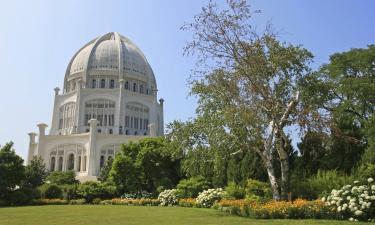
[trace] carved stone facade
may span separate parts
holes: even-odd
[[[37,155],[42,156],[49,170],[74,170],[81,181],[97,179],[101,167],[110,157],[114,157],[121,144],[151,136],[160,136],[164,134],[163,99],[157,100],[157,85],[152,69],[145,57],[138,47],[127,38],[115,32],[111,32],[94,39],[80,49],[72,58],[65,73],[64,86],[61,94],[59,88],[55,88],[55,97],[51,128],[48,135],[46,135],[47,124],[38,124],[39,134],[29,133],[30,141],[28,161]]]

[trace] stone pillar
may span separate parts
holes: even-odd
[[[164,99],[162,98],[159,99],[160,107],[160,126],[159,124],[160,131],[159,136],[165,135],[164,134],[164,108],[163,110],[164,104]]]
[[[39,141],[44,135],[45,137],[45,131],[48,126],[48,125],[44,123],[41,123],[37,125],[39,129]]]
[[[81,130],[80,124],[81,122],[79,116],[80,118],[81,104],[80,98],[81,94],[81,90],[83,85],[83,81],[80,79],[79,79],[76,84],[77,89],[76,100],[75,111],[75,115],[74,128],[73,133],[79,133],[83,132]],[[86,124],[86,121],[85,122]]]
[[[124,127],[123,124],[124,124],[123,108],[123,104],[124,86],[125,80],[121,78],[120,80],[119,78],[119,94],[118,105],[116,110],[117,124],[117,129],[115,129],[113,133],[115,134],[119,134],[119,130],[120,126]]]
[[[27,165],[30,162],[35,154],[36,146],[37,148],[37,143],[35,142],[35,138],[37,134],[33,132],[29,133],[28,132],[29,138],[29,147],[28,156]]]
[[[157,132],[157,125],[154,123],[150,123],[148,127],[149,127],[150,136],[152,137],[156,137],[157,135],[156,130]]]
[[[96,158],[96,148],[97,130],[98,120],[94,119],[90,119],[89,122],[90,127],[89,136],[89,148],[87,154],[87,163],[86,161],[87,169],[87,175],[90,176],[96,176],[97,159]]]

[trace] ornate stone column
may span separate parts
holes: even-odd
[[[88,176],[96,176],[97,159],[96,158],[96,148],[97,130],[98,120],[94,119],[90,119],[89,122],[90,127],[89,136],[89,148],[87,154],[87,163],[86,161],[87,168],[87,172]]]

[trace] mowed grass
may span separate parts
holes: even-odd
[[[244,218],[230,215],[211,209],[172,207],[125,206],[107,205],[57,205],[55,206],[32,206],[18,207],[0,208],[0,225],[113,225],[117,224],[130,225],[207,225],[211,224],[228,225],[251,225],[268,224],[279,225],[283,224],[287,225],[338,224],[354,224],[347,221],[311,220],[263,220]],[[356,223],[356,225],[363,224],[369,223]]]

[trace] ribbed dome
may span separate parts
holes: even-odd
[[[148,80],[156,84],[154,75],[151,67],[141,50],[131,41],[127,38],[115,32],[110,32],[91,41],[81,48],[72,58],[67,68],[65,76],[65,80],[69,79],[70,76],[83,76],[83,79],[87,79],[87,76],[100,74],[117,75],[121,78],[128,76],[143,78]]]

